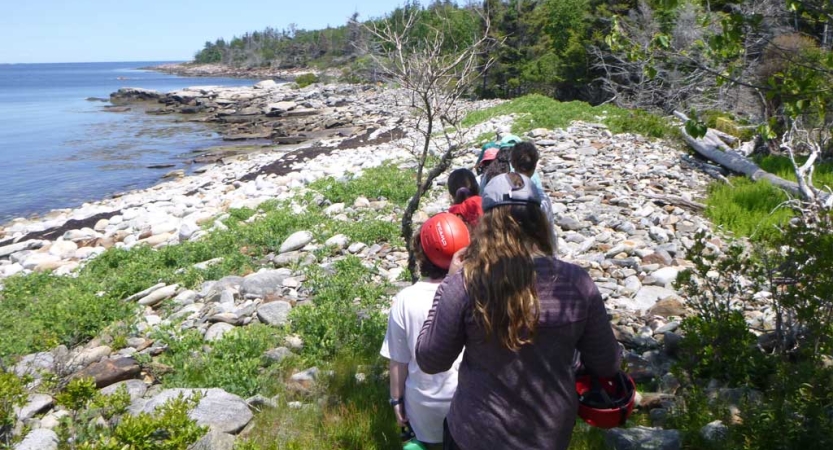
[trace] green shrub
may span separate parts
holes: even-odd
[[[463,126],[472,126],[498,116],[515,113],[521,115],[514,121],[513,132],[520,133],[536,128],[566,128],[572,121],[602,122],[606,124],[613,133],[636,133],[658,138],[671,138],[679,136],[679,131],[666,120],[646,112],[627,110],[610,105],[592,106],[586,103],[577,101],[567,102],[560,102],[551,98],[536,94],[523,96],[490,108],[470,112],[462,122]]]
[[[220,388],[245,398],[263,392],[264,388],[274,383],[274,375],[266,370],[266,362],[263,355],[266,351],[279,345],[283,339],[283,330],[268,325],[257,324],[234,329],[224,334],[222,339],[206,344],[201,334],[195,330],[190,330],[180,334],[161,332],[156,336],[170,347],[161,357],[159,361],[173,368],[172,372],[162,375],[163,385],[167,387]],[[205,345],[211,345],[210,351],[203,351]]]
[[[305,73],[300,75],[295,78],[295,82],[299,88],[303,88],[318,82],[319,80],[317,75],[313,73]]]
[[[205,433],[208,428],[198,426],[187,414],[197,405],[201,398],[198,394],[185,399],[181,396],[162,405],[152,414],[142,413],[135,416],[126,413],[131,401],[127,388],[122,386],[114,394],[104,395],[97,390],[94,380],[90,378],[78,378],[70,381],[61,393],[56,396],[57,404],[68,409],[71,415],[62,420],[57,430],[61,448],[72,448],[82,450],[185,450]],[[106,422],[95,420],[99,417],[104,418]]]
[[[771,369],[771,365],[765,356],[756,346],[756,337],[750,331],[742,313],[737,311],[729,311],[718,320],[708,320],[697,316],[685,318],[681,326],[684,336],[680,344],[680,358],[679,365],[690,375],[701,380],[717,379],[738,386],[752,385],[764,386]]]
[[[93,400],[97,393],[96,382],[91,378],[77,378],[70,381],[61,393],[56,396],[56,403],[66,408],[71,411],[80,411],[84,409],[89,402]]]
[[[762,388],[771,372],[771,363],[757,347],[757,339],[749,330],[742,311],[735,306],[735,302],[749,300],[749,294],[737,276],[741,273],[755,281],[760,274],[753,261],[741,246],[733,245],[723,255],[709,248],[705,232],[700,232],[688,253],[694,267],[681,273],[675,283],[687,296],[687,304],[697,312],[696,316],[686,317],[681,326],[684,336],[680,346],[681,355],[679,365],[694,379],[715,379],[740,386],[753,385]]]
[[[829,430],[833,429],[833,371],[828,368],[823,368],[811,363],[782,363],[765,393],[765,402],[750,402],[740,405],[742,423],[732,428],[731,440],[734,448],[751,448],[763,450],[802,449],[820,449],[833,448],[833,437]]]
[[[48,350],[59,344],[71,347],[91,339],[112,323],[132,317],[137,305],[123,302],[124,298],[159,282],[178,283],[185,288],[194,288],[207,279],[218,279],[226,275],[245,273],[255,268],[259,258],[278,249],[282,241],[292,233],[304,229],[315,229],[324,219],[319,209],[296,215],[289,208],[266,205],[269,211],[263,219],[247,224],[242,222],[254,213],[250,210],[233,211],[227,222],[229,231],[215,231],[199,242],[189,242],[157,249],[141,246],[128,250],[111,248],[79,270],[77,277],[63,277],[42,273],[12,277],[4,281],[5,287],[0,293],[0,360],[37,351]],[[193,264],[220,257],[222,262],[205,270],[194,269]]]
[[[13,373],[5,371],[0,367],[0,445],[7,444],[10,437],[10,433],[15,423],[16,418],[15,407],[21,407],[26,403],[28,396],[24,385],[30,380],[20,378]]]
[[[387,319],[381,311],[387,300],[386,284],[373,282],[371,270],[365,267],[358,258],[350,256],[336,262],[330,270],[324,270],[314,267],[309,269],[307,282],[313,292],[313,302],[293,309],[290,314],[292,330],[300,335],[305,343],[303,354],[313,363],[329,361],[336,355],[351,356],[376,355],[381,345],[387,324]]]
[[[833,444],[833,438],[827,430],[833,428],[833,370],[827,364],[832,345],[833,320],[829,300],[833,287],[833,280],[829,268],[833,262],[833,222],[828,211],[805,206],[796,222],[786,227],[784,235],[772,242],[773,248],[761,247],[752,253],[734,245],[722,255],[709,248],[704,235],[700,235],[688,254],[694,265],[693,271],[681,274],[677,280],[698,316],[687,318],[682,325],[684,337],[680,345],[680,360],[676,367],[692,384],[684,388],[678,410],[674,412],[670,425],[682,429],[691,448],[757,449],[828,448]],[[739,405],[740,416],[732,419],[726,406],[716,401],[705,401],[698,387],[712,378],[725,385],[756,389],[758,394],[742,399]],[[760,340],[750,333],[741,311],[751,306],[761,307],[749,301],[755,292],[767,292],[774,319]],[[729,428],[725,442],[706,444],[699,435],[699,428],[715,418],[737,423]]]
[[[72,438],[72,443],[80,450],[185,450],[202,436],[207,431],[207,427],[200,426],[187,415],[199,403],[200,397],[196,395],[186,399],[181,396],[176,399],[172,399],[156,409],[153,414],[141,413],[135,416],[128,414],[123,415],[115,427],[104,427],[92,425],[94,431],[90,433],[88,439],[78,439],[78,435]],[[65,440],[61,443],[69,443]]]

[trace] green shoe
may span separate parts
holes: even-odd
[[[419,441],[415,438],[414,438],[404,443],[403,450],[428,450],[428,447],[423,443]]]

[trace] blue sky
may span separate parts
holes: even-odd
[[[226,38],[271,26],[280,29],[294,22],[299,28],[312,29],[344,24],[352,12],[359,12],[361,18],[378,17],[402,4],[402,0],[111,0],[3,0],[0,9],[0,63],[128,61],[157,61],[190,60],[206,41],[222,37]]]

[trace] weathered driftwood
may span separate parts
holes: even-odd
[[[705,206],[704,204],[692,201],[679,196],[671,195],[654,194],[650,192],[643,192],[644,195],[649,198],[658,202],[675,206],[689,209],[696,212],[701,212],[705,210]]]
[[[766,180],[773,185],[786,191],[797,198],[802,196],[801,190],[798,183],[786,180],[763,170],[752,161],[733,150],[725,144],[713,130],[709,129],[703,138],[695,138],[691,136],[681,127],[682,134],[689,146],[702,156],[734,172],[743,174],[755,181]],[[675,111],[675,115],[684,121],[689,119],[685,114]]]
[[[727,169],[719,165],[716,165],[706,161],[701,161],[690,155],[681,155],[681,163],[682,167],[695,169],[703,172],[715,179],[725,184],[732,185],[730,181],[727,177],[730,173]]]

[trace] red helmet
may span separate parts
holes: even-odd
[[[576,388],[579,399],[578,415],[586,422],[592,426],[606,429],[624,425],[633,410],[636,390],[634,382],[631,377],[622,372],[618,372],[613,378],[604,378],[587,375],[576,377]]]
[[[458,216],[444,211],[432,217],[422,225],[420,232],[421,244],[426,255],[431,262],[441,268],[448,269],[455,252],[469,245],[470,239],[468,229],[463,221]]]

